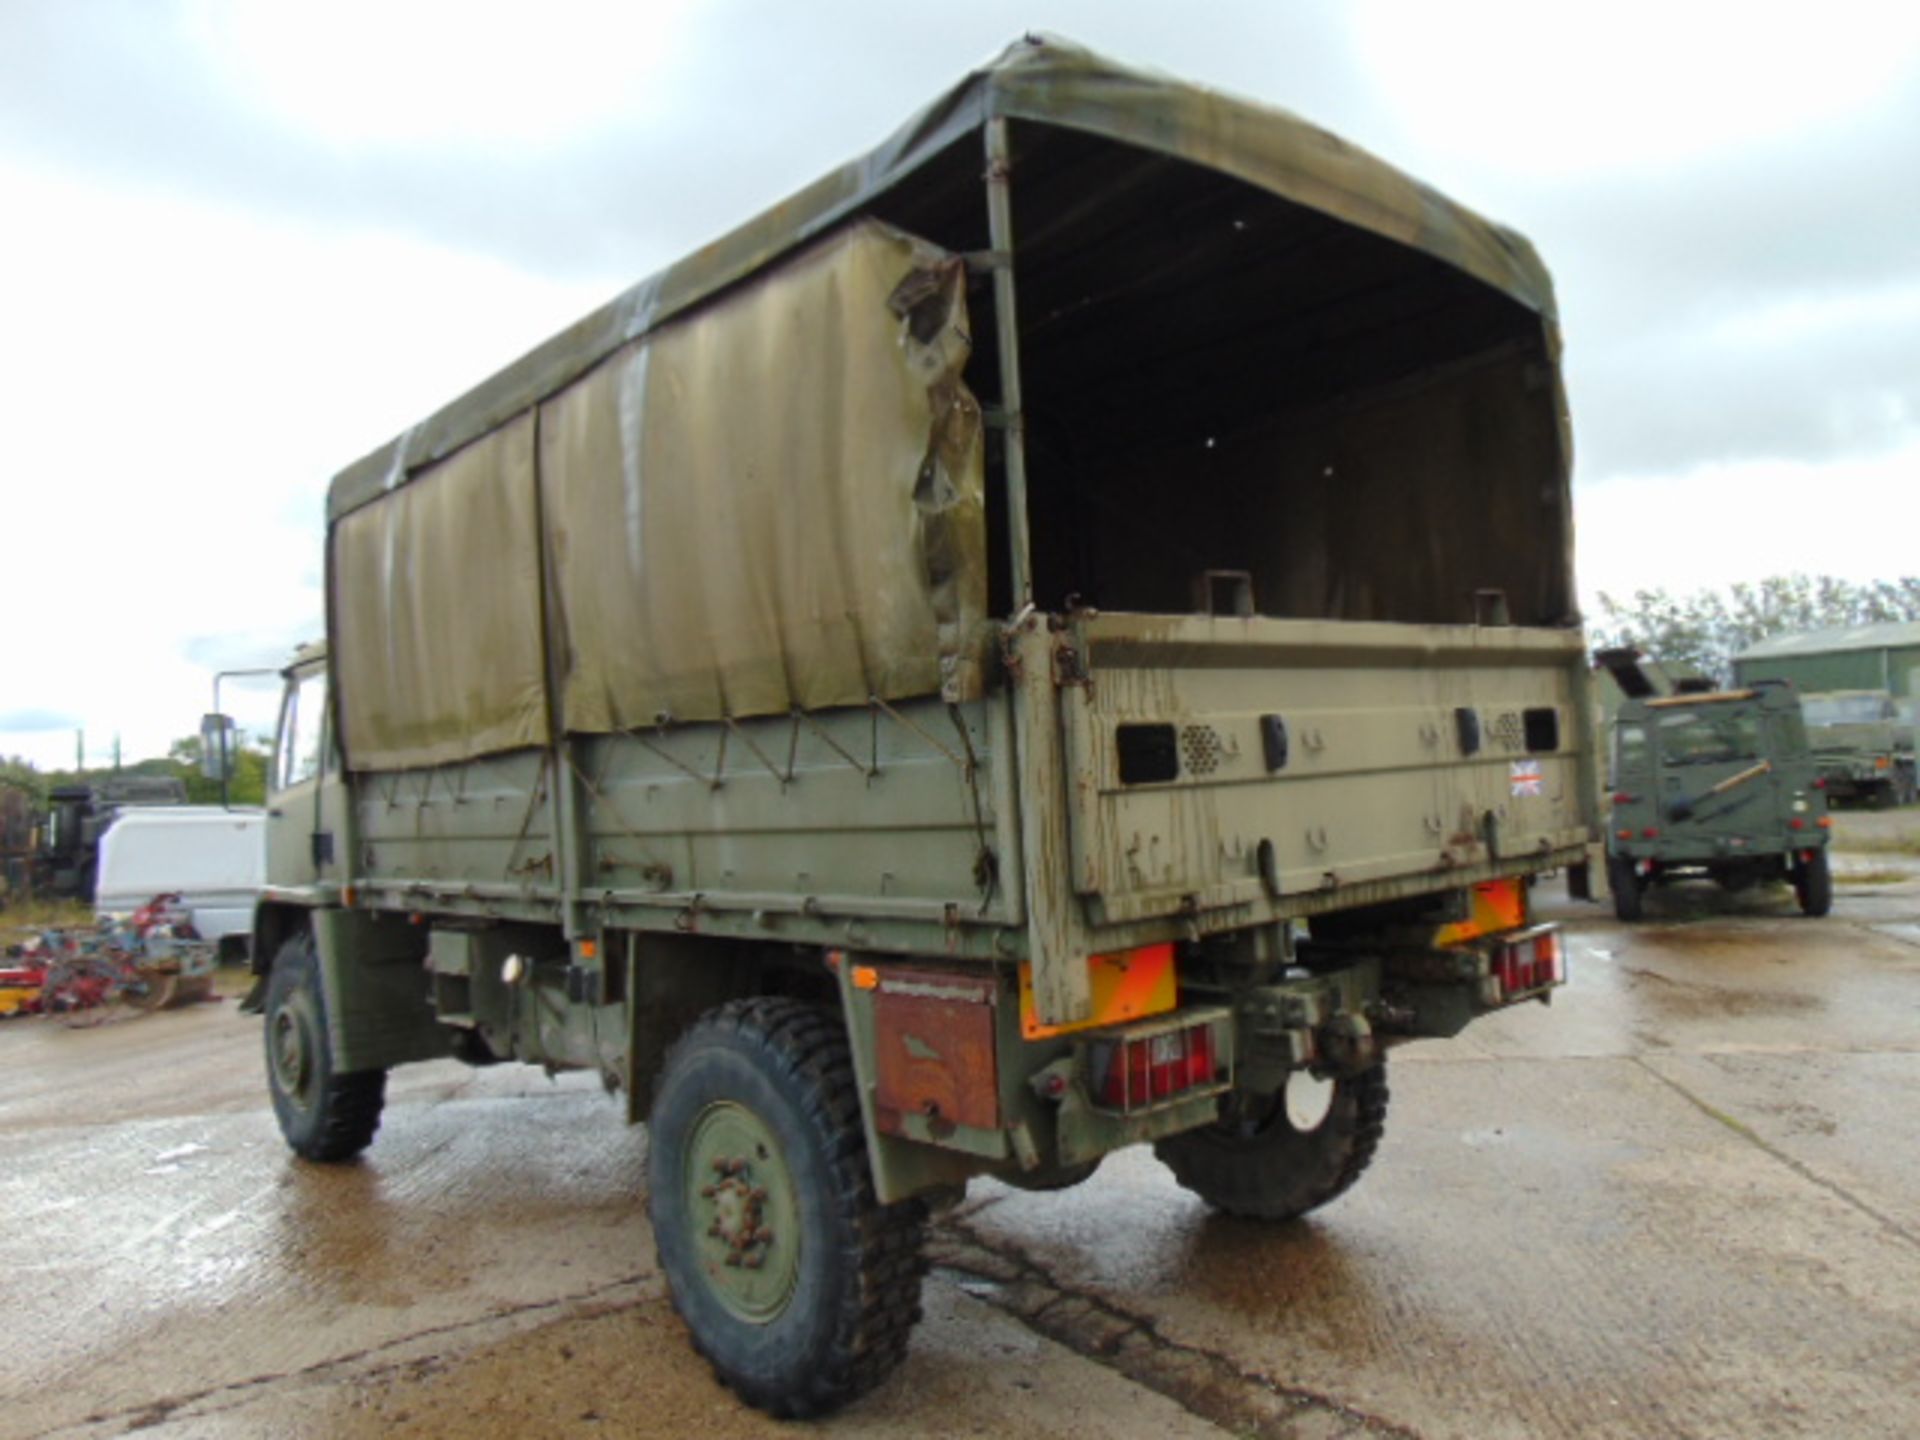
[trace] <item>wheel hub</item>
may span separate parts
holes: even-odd
[[[275,1075],[282,1091],[295,1102],[304,1105],[307,1101],[314,1073],[313,1041],[303,1008],[294,997],[273,1015],[270,1051]]]
[[[799,1213],[792,1180],[774,1133],[754,1112],[732,1101],[712,1103],[695,1123],[689,1137],[684,1170],[688,1217],[697,1237],[702,1271],[716,1299],[736,1317],[757,1324],[769,1323],[783,1313],[792,1297],[800,1272]]]
[[[1336,1088],[1332,1080],[1319,1078],[1304,1070],[1290,1072],[1285,1085],[1283,1101],[1288,1122],[1295,1131],[1307,1133],[1317,1129],[1326,1119],[1331,1110]]]
[[[701,1188],[700,1196],[713,1202],[714,1217],[707,1230],[708,1237],[722,1240],[727,1245],[726,1265],[760,1269],[775,1238],[774,1230],[765,1222],[764,1208],[769,1197],[767,1190],[752,1183],[752,1163],[744,1157],[721,1156],[710,1162],[717,1181]]]

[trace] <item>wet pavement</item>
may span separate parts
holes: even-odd
[[[1076,1191],[1038,1196],[980,1183],[938,1229],[927,1307],[909,1362],[877,1395],[811,1431],[852,1435],[1905,1436],[1920,1430],[1920,866],[1900,845],[1920,832],[1920,810],[1856,828],[1877,850],[1846,855],[1833,917],[1802,920],[1783,891],[1727,897],[1703,885],[1656,896],[1646,923],[1622,928],[1601,908],[1542,897],[1568,924],[1574,981],[1555,1000],[1482,1021],[1457,1040],[1396,1050],[1386,1140],[1364,1181],[1310,1220],[1277,1228],[1213,1216],[1140,1149],[1119,1155]],[[80,1030],[34,1019],[0,1022],[0,1436],[759,1435],[797,1431],[740,1408],[692,1355],[664,1297],[643,1212],[646,1141],[588,1079],[439,1064],[396,1073],[382,1133],[363,1163],[330,1169],[291,1162],[264,1106],[256,1026],[228,1001]]]

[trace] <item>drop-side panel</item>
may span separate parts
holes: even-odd
[[[571,737],[556,750],[526,751],[446,766],[355,777],[355,882],[371,901],[389,908],[451,902],[479,914],[557,915],[560,901],[608,910],[640,928],[707,929],[713,916],[731,916],[730,933],[809,942],[848,939],[847,926],[859,921],[919,927],[886,932],[908,948],[957,951],[960,928],[991,946],[993,927],[1022,923],[1017,841],[1002,822],[1013,813],[1010,777],[995,762],[1007,753],[1011,720],[998,699],[953,707],[930,699],[730,722],[663,725],[609,736]]]
[[[580,742],[576,753],[588,850],[582,889],[589,893],[612,891],[656,904],[786,914],[921,918],[943,923],[950,907],[963,924],[1003,915],[1003,895],[983,854],[1001,849],[993,772],[995,745],[988,701],[954,708],[932,700],[725,723],[655,728]]]
[[[1249,904],[1283,914],[1324,910],[1343,888],[1366,884],[1369,898],[1445,888],[1490,864],[1517,872],[1584,860],[1597,810],[1583,643],[1579,631],[1103,614],[1080,619],[1074,631],[1083,678],[1068,679],[1061,696],[1070,777],[1072,883],[1096,925]]]
[[[349,862],[350,883],[394,899],[414,894],[453,892],[494,899],[550,900],[559,893],[560,871],[549,806],[552,751],[526,750],[433,767],[352,776],[354,850]]]

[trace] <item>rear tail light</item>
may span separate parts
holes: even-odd
[[[1825,777],[1815,779],[1812,783],[1814,789],[1824,790],[1828,786]]]
[[[1649,826],[1643,828],[1642,833],[1643,838],[1657,838],[1660,833],[1658,827]]]
[[[1099,1108],[1125,1113],[1147,1109],[1194,1091],[1215,1086],[1225,1080],[1222,1050],[1215,1033],[1215,1021],[1209,1021],[1098,1040],[1088,1048],[1088,1086]]]
[[[1546,990],[1564,983],[1566,978],[1565,957],[1560,935],[1554,930],[1543,930],[1502,943],[1492,955],[1491,972],[1500,982],[1503,1000],[1510,1001],[1528,994]]]

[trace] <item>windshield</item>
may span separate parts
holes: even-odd
[[[1803,713],[1806,724],[1813,725],[1866,724],[1876,723],[1885,718],[1885,702],[1878,696],[1863,695],[1839,697],[1808,697],[1803,700]]]
[[[1760,715],[1750,708],[1702,709],[1663,713],[1657,720],[1661,761],[1668,766],[1758,759],[1760,750]]]

